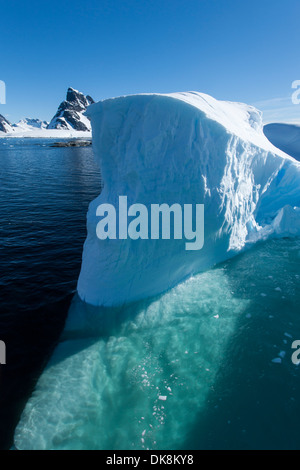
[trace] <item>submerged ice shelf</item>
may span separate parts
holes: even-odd
[[[192,277],[159,297],[137,302],[121,307],[94,307],[74,297],[63,336],[25,409],[15,433],[16,449],[103,449],[107,450],[224,448],[230,442],[233,448],[282,448],[282,426],[270,433],[266,431],[274,421],[276,427],[279,413],[285,423],[291,448],[299,445],[297,432],[298,401],[291,402],[290,397],[299,394],[298,368],[291,361],[291,342],[299,336],[299,278],[300,238],[271,240],[255,246],[251,249],[211,270]],[[271,362],[277,357],[281,357],[280,364]],[[290,426],[293,415],[295,427]],[[287,357],[282,358],[283,349]]]
[[[87,111],[92,123],[94,152],[101,169],[104,185],[102,193],[90,205],[87,218],[88,235],[84,246],[82,267],[78,283],[78,292],[81,299],[93,305],[118,305],[164,292],[195,273],[203,271],[241,251],[248,245],[271,236],[299,235],[300,164],[273,146],[263,134],[261,115],[255,108],[243,104],[218,101],[207,95],[196,93],[177,93],[168,95],[151,94],[122,97],[103,101],[90,106]],[[97,206],[106,203],[117,206],[118,196],[127,196],[128,204],[140,203],[149,208],[151,204],[204,204],[205,210],[204,235],[204,247],[198,251],[186,252],[184,240],[99,240],[95,232],[99,219],[96,215]]]
[[[48,366],[40,378],[33,396],[28,402],[15,434],[15,446],[19,449],[174,449],[181,445],[188,436],[196,416],[204,406],[217,372],[223,361],[228,338],[233,334],[236,322],[249,303],[235,298],[223,268],[193,277],[159,298],[140,302],[123,307],[94,307],[75,297],[69,312],[69,318],[62,340],[56,349]]]

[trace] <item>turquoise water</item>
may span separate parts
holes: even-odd
[[[100,191],[100,175],[94,163],[92,148],[51,148],[50,141],[1,139],[0,189],[1,289],[0,338],[7,343],[7,365],[1,370],[0,437],[9,447],[14,426],[25,403],[29,399],[22,419],[16,431],[15,442],[19,448],[178,449],[300,448],[298,426],[300,415],[300,368],[291,362],[292,341],[300,338],[299,298],[300,268],[300,239],[281,239],[261,244],[212,270],[194,277],[161,297],[115,309],[100,309],[89,307],[74,297],[64,335],[49,364],[43,373],[31,398],[30,393],[46,357],[62,327],[68,304],[57,304],[74,292],[79,273],[88,204]],[[281,363],[271,362],[280,357]]]
[[[16,447],[20,449],[274,449],[299,448],[298,422],[300,415],[300,368],[291,362],[293,340],[300,339],[300,318],[299,314],[300,294],[300,239],[281,239],[259,244],[250,250],[205,273],[193,277],[160,297],[118,308],[98,308],[89,306],[74,297],[64,335],[26,408],[15,434]]]

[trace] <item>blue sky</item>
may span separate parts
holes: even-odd
[[[291,104],[292,82],[300,79],[299,45],[300,41],[300,0],[122,0],[51,0],[20,0],[1,1],[0,16],[1,46],[0,79],[5,81],[7,93],[6,104],[0,104],[0,113],[6,116],[13,122],[25,117],[37,117],[50,120],[66,93],[69,85],[98,100],[119,95],[148,92],[202,91],[220,99],[245,102],[255,105],[264,111],[266,121],[300,121],[300,105]]]

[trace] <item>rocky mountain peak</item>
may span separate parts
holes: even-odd
[[[11,124],[4,116],[0,115],[0,132],[8,133],[9,132],[13,131],[13,129]]]
[[[87,96],[80,92],[70,87],[69,87],[67,91],[66,99],[59,105],[58,110],[48,126],[48,129],[72,129],[82,131],[91,131],[90,121],[84,114],[87,108],[91,104],[95,102],[88,94]]]

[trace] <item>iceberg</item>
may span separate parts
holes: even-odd
[[[272,145],[263,133],[261,113],[254,108],[245,104],[219,101],[205,94],[190,92],[167,94],[147,94],[128,96],[105,100],[91,105],[86,112],[92,123],[94,154],[101,169],[104,185],[102,192],[90,205],[87,217],[87,238],[84,246],[81,272],[78,281],[78,294],[82,300],[96,306],[120,305],[162,293],[194,274],[202,272],[240,252],[259,240],[274,236],[299,235],[300,178],[300,165],[292,158]],[[102,204],[117,206],[119,196],[127,196],[128,204],[139,203],[149,208],[152,204],[185,205],[203,204],[205,209],[204,246],[200,251],[185,251],[185,239],[98,239],[96,231],[98,221],[97,207]]]
[[[264,132],[266,136],[270,141],[274,145],[291,156],[300,162],[300,125],[295,124],[279,123],[271,123],[264,126]]]
[[[263,134],[260,113],[252,107],[237,103],[221,102],[200,93],[178,93],[167,95],[152,94],[122,97],[97,103],[87,108],[92,123],[95,154],[101,168],[104,184],[102,194],[90,204],[87,220],[88,235],[84,246],[82,266],[76,294],[71,304],[63,335],[25,408],[15,432],[16,449],[183,449],[195,438],[199,449],[207,432],[205,425],[200,433],[194,427],[210,405],[210,396],[222,368],[232,368],[229,342],[241,337],[248,328],[249,318],[256,313],[258,303],[270,297],[278,304],[278,293],[271,282],[267,294],[245,291],[251,277],[257,276],[264,280],[264,290],[270,273],[277,269],[283,291],[289,288],[290,278],[285,274],[290,262],[299,263],[296,254],[292,260],[282,254],[287,248],[276,249],[276,244],[260,249],[258,245],[247,253],[248,259],[236,258],[239,269],[235,271],[233,260],[208,270],[213,265],[229,258],[257,242],[272,237],[293,237],[299,235],[299,202],[300,164],[273,146]],[[105,202],[116,206],[119,196],[127,195],[129,205],[138,202],[148,207],[154,203],[205,204],[205,239],[202,250],[186,251],[184,239],[99,239],[96,235],[97,207]],[[275,243],[288,240],[270,240]],[[293,249],[299,251],[299,244]]]
[[[224,361],[229,360],[225,355],[227,341],[234,333],[237,322],[250,302],[246,299],[241,302],[234,294],[224,269],[220,268],[193,277],[160,297],[117,308],[94,307],[81,301],[76,295],[70,308],[68,321],[64,333],[47,367],[40,378],[33,394],[26,406],[16,430],[14,442],[17,450],[71,450],[104,449],[108,450],[153,449],[178,449],[188,437],[197,415],[202,412],[218,371]]]

